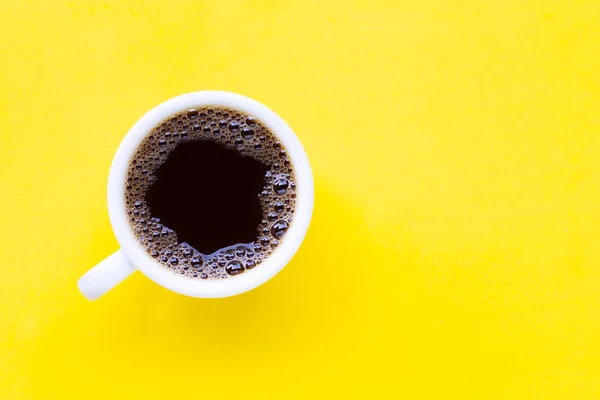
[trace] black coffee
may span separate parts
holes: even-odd
[[[255,267],[267,258],[280,243],[293,219],[296,193],[296,182],[293,167],[286,151],[273,133],[256,118],[233,109],[211,106],[192,109],[171,116],[155,127],[140,145],[131,161],[127,176],[126,204],[131,226],[142,246],[165,267],[193,278],[219,279],[238,274]]]

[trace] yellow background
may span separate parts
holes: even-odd
[[[600,5],[599,1],[455,0],[415,1],[151,1],[77,2],[2,0],[0,12],[0,399],[275,398],[519,399],[596,399],[600,397],[600,159]],[[253,97],[274,109],[295,129],[312,161],[316,187],[316,204],[312,226],[297,256],[279,276],[251,293],[220,300],[198,300],[172,294],[138,274],[94,304],[77,293],[75,282],[86,270],[118,248],[108,221],[105,196],[108,167],[122,136],[146,110],[174,95],[204,89],[230,90]]]

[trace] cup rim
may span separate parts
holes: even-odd
[[[314,187],[312,173],[307,156],[298,138],[285,121],[269,108],[255,100],[235,93],[222,91],[198,91],[177,96],[157,105],[141,117],[126,134],[115,155],[110,170],[108,184],[108,208],[110,221],[117,240],[129,261],[145,275],[156,283],[170,290],[187,296],[208,298],[225,297],[243,293],[260,285],[272,278],[286,265],[296,252],[303,240],[310,223],[314,201]],[[280,244],[268,258],[255,268],[224,280],[202,280],[190,278],[176,273],[166,268],[153,259],[137,241],[128,220],[125,209],[125,191],[127,170],[132,157],[139,145],[155,126],[171,115],[188,109],[211,105],[231,108],[254,116],[273,132],[287,150],[295,170],[297,181],[297,193],[295,214],[286,234]]]

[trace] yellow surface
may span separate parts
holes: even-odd
[[[102,2],[2,0],[0,8],[0,399],[311,398],[496,399],[598,399],[600,395],[600,48],[600,1],[477,0],[312,2],[214,1]],[[277,111],[296,131],[311,158],[316,186],[316,206],[312,226],[297,256],[278,277],[248,294],[221,300],[196,300],[172,294],[138,274],[96,303],[87,302],[76,290],[76,278],[118,247],[109,226],[105,198],[108,167],[122,136],[146,110],[174,95],[202,89],[232,90],[255,98]]]

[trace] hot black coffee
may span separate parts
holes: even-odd
[[[155,127],[141,143],[132,159],[128,170],[126,188],[126,211],[130,219],[130,225],[140,244],[166,268],[193,278],[204,279],[224,279],[256,267],[276,249],[292,222],[295,210],[296,180],[293,166],[286,150],[271,130],[255,117],[233,109],[215,106],[193,108],[171,116]]]

